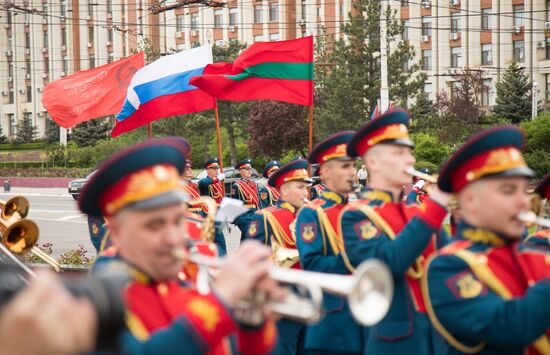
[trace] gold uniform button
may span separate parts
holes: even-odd
[[[168,286],[164,283],[160,283],[159,285],[158,283],[157,289],[158,293],[162,296],[167,296],[168,294]]]

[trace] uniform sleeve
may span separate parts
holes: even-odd
[[[550,277],[542,280],[529,289],[526,294],[522,297],[511,300],[505,300],[496,294],[478,279],[464,261],[454,255],[443,255],[435,258],[428,267],[427,278],[428,293],[432,308],[437,319],[442,326],[455,337],[467,340],[471,342],[484,342],[495,347],[503,349],[510,348],[524,348],[533,342],[547,331],[550,325]]]
[[[262,187],[264,188],[259,189],[258,195],[259,193],[260,207],[261,209],[266,208],[270,206],[270,202],[269,193],[267,189],[268,188]]]
[[[316,211],[306,207],[301,210],[297,217],[296,227],[297,247],[299,251],[301,265],[306,270],[331,273],[348,274],[349,271],[340,255],[334,255],[329,251],[330,245],[324,241]]]
[[[242,199],[239,193],[239,188],[237,184],[238,183],[233,183],[231,188],[231,192],[230,197],[236,199],[242,200]]]
[[[249,224],[246,235],[246,239],[256,240],[266,245],[271,245],[271,241],[269,237],[268,239],[269,233],[269,227],[266,222],[265,215],[262,213],[254,213],[252,219]]]
[[[276,342],[276,328],[273,321],[268,321],[259,329],[253,328],[247,329],[249,328],[239,329],[237,336],[237,344],[240,354],[244,355],[267,354],[271,352],[275,346]]]
[[[406,201],[405,201],[407,205],[413,205],[418,204],[418,199],[419,193],[418,189],[414,188],[413,188],[407,196]]]
[[[232,318],[230,313],[217,297],[212,294],[206,295],[200,295],[195,291],[186,302],[182,315],[175,319],[169,326],[156,331],[149,335],[141,325],[135,326],[128,322],[132,334],[123,334],[122,339],[123,354],[138,354],[142,355],[151,354],[197,354],[206,353],[218,346],[221,340],[237,330],[237,325]]]
[[[447,212],[443,207],[430,200],[425,200],[426,206],[420,214],[411,219],[396,237],[392,240],[359,210],[348,209],[344,211],[341,222],[344,238],[345,249],[348,257],[353,266],[356,266],[365,260],[373,258],[379,259],[386,263],[394,275],[401,275],[410,267],[418,256],[425,250],[432,235],[438,231]]]

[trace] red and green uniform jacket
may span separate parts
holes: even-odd
[[[211,355],[246,354],[269,354],[276,344],[276,325],[270,321],[257,328],[249,328],[239,325],[233,318],[229,309],[212,293],[205,295],[200,294],[191,286],[176,280],[161,282],[155,281],[131,267],[133,279],[123,293],[127,307],[127,325],[129,332],[121,337],[121,346],[123,354],[207,354]],[[113,258],[109,264],[120,269],[120,258],[116,263]],[[110,267],[104,264],[101,272]]]
[[[550,259],[546,248],[538,248],[506,237],[497,233],[461,222],[452,243],[445,247],[429,263],[423,284],[425,291],[427,308],[432,322],[443,339],[439,343],[438,354],[479,354],[483,355],[512,354],[521,354],[538,355],[550,353],[549,331],[550,327]]]
[[[212,177],[207,177],[200,180],[198,184],[198,188],[201,196],[208,196],[214,199],[219,206],[224,196],[224,188],[223,181],[220,181],[217,177],[211,178]]]
[[[302,268],[306,270],[336,274],[350,274],[351,270],[346,262],[341,231],[339,230],[341,214],[347,203],[347,196],[326,189],[320,197],[303,206],[297,216],[296,225],[296,240]],[[362,328],[353,318],[346,298],[323,293],[324,301],[323,317],[319,323],[308,326],[305,339],[305,349],[328,352],[361,352],[364,346]]]
[[[525,239],[525,243],[529,245],[536,245],[545,248],[549,251],[550,251],[550,229],[541,229],[530,235],[528,235]]]
[[[299,257],[294,233],[296,214],[297,210],[294,206],[287,202],[279,200],[276,205],[260,210],[254,214],[248,228],[246,238],[253,239],[272,247],[274,251],[274,259],[280,266],[300,269]]]
[[[343,233],[346,254],[352,267],[356,267],[362,262],[369,259],[379,259],[387,265],[393,275],[394,283],[394,294],[388,313],[384,319],[366,332],[367,342],[363,354],[433,354],[433,344],[435,340],[435,333],[427,317],[420,284],[427,258],[448,242],[448,235],[440,228],[447,213],[446,209],[430,199],[425,200],[422,205],[407,205],[401,198],[395,199],[391,193],[368,188],[362,195],[361,200],[349,204],[342,213],[340,227]]]
[[[266,185],[259,190],[260,204],[260,208],[266,208],[270,206],[276,205],[277,201],[280,199],[280,195],[279,191],[275,188],[266,184]]]
[[[310,195],[309,199],[312,200],[313,200],[319,197],[326,188],[326,187],[323,183],[319,183],[312,186],[311,185],[310,191]]]
[[[232,198],[241,200],[248,209],[248,211],[242,214],[235,219],[234,223],[241,231],[243,238],[246,234],[246,232],[253,215],[260,205],[258,190],[256,183],[254,181],[241,179],[232,184],[231,196]]]

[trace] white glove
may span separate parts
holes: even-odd
[[[421,188],[425,185],[425,181],[423,180],[418,180],[413,186],[413,188],[423,189]]]
[[[219,173],[217,177],[218,179],[218,180],[222,181],[225,180],[225,174],[223,173]]]

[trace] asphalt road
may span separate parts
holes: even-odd
[[[29,200],[30,208],[28,218],[37,223],[40,233],[39,240],[39,244],[46,243],[53,243],[53,256],[57,257],[68,251],[78,249],[79,245],[83,245],[89,256],[95,256],[95,250],[89,239],[89,234],[87,224],[87,218],[79,211],[75,200],[68,194],[66,189],[58,188],[43,189],[25,188],[12,188],[11,193],[5,193],[0,189],[0,199],[4,201],[16,195],[23,195]],[[230,252],[237,248],[240,237],[240,230],[235,226],[230,225],[223,230],[227,240],[228,248]]]

